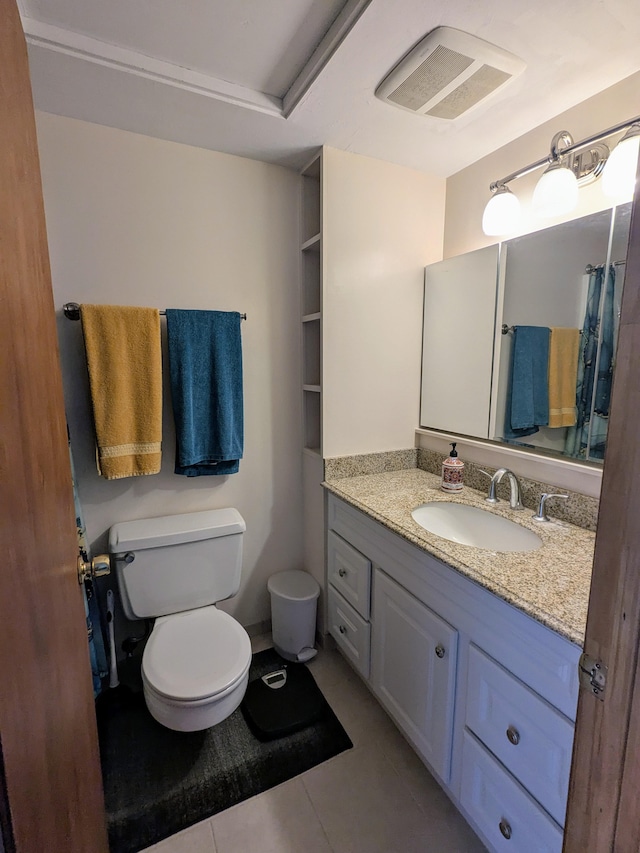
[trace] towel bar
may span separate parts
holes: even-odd
[[[506,335],[513,332],[514,331],[516,327],[514,326],[509,326],[506,324],[502,324],[501,329],[501,331],[502,335]],[[585,334],[583,330],[579,330],[581,336]]]
[[[63,305],[63,313],[68,319],[76,321],[80,319],[80,304],[73,302],[68,302]],[[247,320],[247,314],[243,312],[240,316],[242,320]],[[158,314],[165,315],[166,311],[161,309]]]

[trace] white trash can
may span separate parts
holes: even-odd
[[[307,572],[293,570],[277,573],[268,579],[268,589],[271,599],[272,635],[275,650],[286,660],[301,662],[309,660],[316,655],[315,639],[317,601],[320,591],[318,582]]]

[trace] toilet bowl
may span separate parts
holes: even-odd
[[[142,657],[143,691],[148,710],[159,723],[173,730],[186,732],[206,729],[222,721],[239,706],[247,687],[251,657],[251,644],[247,632],[232,616],[217,608],[216,603],[236,595],[240,584],[242,560],[242,540],[246,526],[237,509],[222,509],[120,523],[110,528],[109,549],[113,556],[124,613],[130,619],[156,619]]]
[[[158,722],[176,731],[194,731],[210,727],[222,721],[238,707],[245,693],[251,660],[251,646],[248,634],[236,620],[213,605],[157,619],[143,654],[142,671],[144,695],[149,711]]]

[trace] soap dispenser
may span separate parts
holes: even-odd
[[[452,441],[450,455],[444,461],[442,465],[442,482],[441,487],[444,491],[451,492],[460,492],[463,488],[463,480],[464,464],[459,458],[456,449],[456,443]]]

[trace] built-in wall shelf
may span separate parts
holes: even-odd
[[[301,267],[302,308],[303,318],[313,315],[320,315],[321,311],[321,289],[320,285],[321,277],[321,253],[318,251],[303,251],[301,254]]]
[[[321,234],[317,233],[302,244],[301,249],[303,252],[310,251],[319,251],[321,243]]]
[[[324,173],[323,154],[320,149],[301,172],[301,217],[299,241],[300,249],[300,292],[302,363],[301,371],[303,426],[302,453],[302,518],[304,568],[324,587],[325,555],[325,532],[324,528],[325,494],[321,484],[324,478],[322,422],[323,392],[322,344],[323,326],[323,259],[325,239],[322,232],[323,221],[322,202]],[[318,630],[323,632],[325,621],[325,597],[322,592],[318,608]]]
[[[322,451],[322,242],[322,154],[320,151],[302,171],[301,276],[302,338],[302,380],[303,386],[304,448],[320,455]]]
[[[321,453],[321,394],[319,386],[315,388],[303,388],[304,408],[304,447],[310,449],[316,450]]]
[[[303,449],[303,453],[315,459],[321,458],[320,448],[315,448],[305,447]]]
[[[321,153],[318,153],[302,172],[302,246],[303,250],[308,245],[319,244],[321,231]]]

